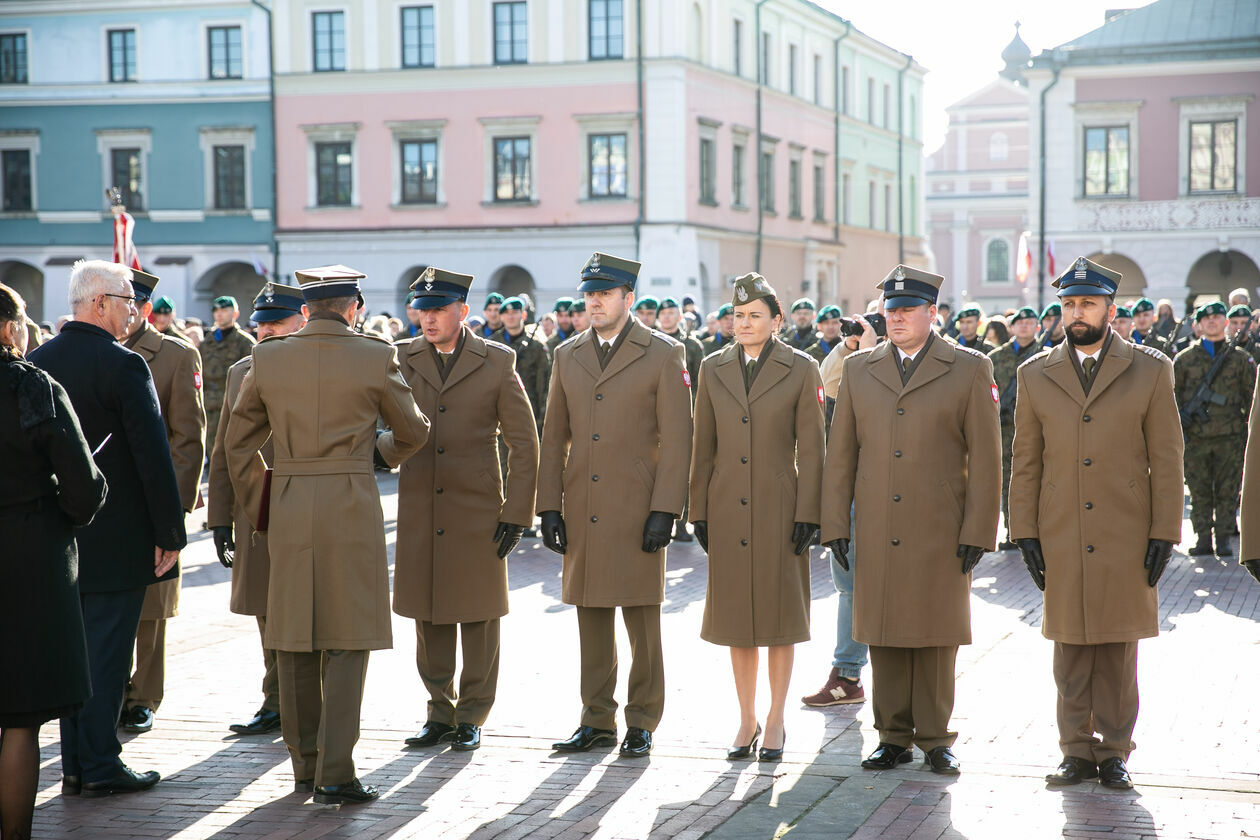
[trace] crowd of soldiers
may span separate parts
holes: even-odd
[[[556,750],[579,751],[617,743],[615,611],[621,609],[633,652],[622,756],[647,756],[665,699],[660,619],[666,545],[695,538],[730,555],[749,545],[760,499],[738,498],[735,511],[713,511],[717,471],[698,469],[693,457],[693,405],[726,360],[739,361],[735,406],[711,434],[742,440],[741,467],[768,457],[746,427],[763,424],[750,404],[787,376],[762,358],[738,335],[753,303],[764,303],[775,319],[785,372],[807,362],[794,417],[826,416],[826,465],[815,482],[794,462],[778,473],[798,501],[780,537],[798,556],[820,542],[854,579],[851,637],[870,646],[879,747],[862,766],[882,770],[909,761],[917,744],[934,773],[958,773],[950,727],[957,646],[970,643],[969,574],[986,550],[1017,548],[1046,599],[1045,635],[1054,640],[1063,764],[1047,780],[1064,785],[1091,778],[1124,788],[1136,710],[1136,642],[1156,634],[1155,586],[1180,536],[1183,479],[1190,492],[1196,554],[1233,555],[1260,344],[1246,295],[1203,305],[1181,322],[1160,318],[1150,300],[1114,304],[1120,276],[1081,257],[1055,282],[1060,300],[1040,311],[1025,307],[987,318],[975,305],[948,316],[936,303],[943,277],[900,265],[878,284],[879,298],[858,317],[804,298],[782,308],[766,280],[753,273],[736,282],[733,299],[704,317],[691,299],[635,297],[639,263],[598,253],[581,268],[578,298],[562,298],[539,320],[527,295],[488,295],[479,317],[468,312],[473,277],[430,267],[411,285],[406,320],[364,317],[359,272],[341,265],[298,271],[296,286],[267,282],[252,303],[256,338],[241,328],[235,299],[215,298],[213,326],[188,339],[153,275],[132,270],[125,291],[139,311],[118,339],[149,363],[184,512],[201,507],[200,478],[209,459],[208,523],[220,561],[232,571],[231,610],[257,617],[265,672],[262,707],[237,733],[284,732],[298,787],[331,804],[370,801],[378,792],[357,780],[352,757],[369,651],[392,646],[383,518],[372,469],[400,469],[394,612],[416,620],[418,670],[430,697],[425,724],[408,746],[476,750],[497,689],[500,620],[508,611],[506,558],[537,525],[547,547],[563,556],[563,601],[577,607],[581,652],[582,723]],[[165,621],[178,610],[178,576],[150,585],[134,638],[135,662],[118,723],[134,733],[149,730],[162,699]],[[1260,580],[1260,545],[1245,531],[1239,557]],[[113,793],[150,787],[157,774],[135,774],[109,782]],[[763,730],[743,725],[731,757],[747,757]],[[726,645],[746,646],[775,646],[796,641],[773,632]],[[785,738],[780,721],[773,748],[768,730],[762,760],[777,760]],[[1120,518],[1132,526],[1124,539],[1103,536]]]

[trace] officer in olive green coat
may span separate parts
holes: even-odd
[[[229,725],[229,729],[239,735],[260,735],[272,732],[281,727],[279,689],[275,650],[265,645],[270,566],[268,547],[266,538],[251,538],[252,527],[242,500],[237,498],[229,476],[225,443],[227,430],[231,427],[232,410],[246,375],[253,368],[251,355],[241,359],[229,369],[224,406],[210,458],[207,519],[220,563],[231,570],[230,612],[256,617],[263,657],[262,704],[249,722]],[[270,337],[288,335],[306,325],[301,288],[267,281],[254,300],[251,319],[256,323],[260,341]],[[259,450],[267,465],[275,464],[273,440],[268,440]]]
[[[1014,415],[1016,403],[1017,379],[1017,367],[1041,349],[1035,339],[1038,323],[1038,313],[1030,307],[1023,307],[1011,318],[1012,338],[1000,347],[987,354],[993,365],[994,378],[999,394],[999,405],[1002,435],[1003,479],[1001,500],[1004,526],[1007,532],[1005,539],[999,544],[999,549],[1008,550],[1016,547],[1009,537],[1008,495],[1011,470],[1012,448],[1015,431]]]
[[[152,308],[152,292],[160,280],[155,276],[133,268],[133,283],[139,314],[123,344],[141,355],[149,365],[166,429],[183,509],[190,513],[198,502],[200,479],[205,459],[205,415],[201,361],[198,351],[185,341],[159,333],[147,320]],[[131,732],[146,732],[153,726],[153,717],[164,697],[166,620],[178,614],[180,577],[147,586],[136,638],[134,670],[128,685],[122,718],[124,729]]]
[[[538,437],[529,400],[515,371],[514,352],[500,343],[482,340],[462,323],[468,312],[466,300],[473,277],[429,266],[414,283],[411,307],[421,313],[421,335],[399,343],[400,368],[422,412],[432,419],[429,444],[402,464],[398,484],[399,522],[395,555],[394,612],[416,620],[417,668],[429,695],[426,723],[419,734],[406,740],[407,745],[425,747],[449,742],[454,750],[470,751],[480,747],[482,728],[495,701],[499,666],[500,620],[508,611],[508,556],[533,520],[538,457]],[[506,478],[501,480],[496,435],[500,430],[506,445]],[[458,692],[455,688],[457,641],[463,650]]]
[[[504,326],[489,338],[512,349],[516,357],[516,369],[531,403],[537,428],[543,427],[551,368],[551,363],[544,341],[531,335],[524,325],[524,301],[518,297],[510,297],[503,301],[499,311]]]
[[[1260,430],[1260,387],[1254,387],[1245,459],[1241,500],[1240,543],[1239,555],[1240,561],[1258,582],[1260,582]]]
[[[1221,557],[1233,555],[1231,541],[1236,528],[1248,418],[1256,376],[1256,362],[1241,348],[1233,347],[1226,338],[1227,312],[1225,304],[1218,301],[1199,307],[1194,318],[1202,331],[1202,337],[1176,355],[1173,363],[1178,407],[1184,411],[1206,378],[1218,354],[1228,354],[1209,384],[1210,394],[1193,417],[1182,417],[1185,440],[1185,476],[1191,499],[1190,519],[1198,540],[1189,553],[1193,556],[1213,554],[1213,530],[1216,551]]]
[[[238,326],[237,319],[240,313],[237,302],[233,296],[220,296],[214,300],[212,309],[214,320],[214,327],[206,331],[204,339],[199,347],[203,368],[207,440],[214,441],[223,406],[228,369],[239,360],[251,354],[256,340]]]
[[[548,403],[548,422],[543,428],[537,500],[545,545],[563,556],[563,602],[576,605],[581,649],[582,723],[571,738],[554,746],[561,751],[580,751],[616,742],[614,693],[617,668],[614,618],[620,606],[634,652],[625,715],[628,730],[620,751],[625,757],[647,756],[664,706],[664,673],[660,628],[660,606],[664,598],[665,549],[686,500],[692,433],[690,382],[682,346],[661,333],[647,329],[631,315],[639,263],[596,253],[583,269],[580,289],[585,295],[592,328],[558,347]]]

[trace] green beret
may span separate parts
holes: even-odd
[[[822,322],[833,319],[838,319],[842,317],[842,311],[838,306],[832,305],[827,305],[817,312],[817,322],[821,324]]]
[[[572,301],[569,312],[585,312],[586,310],[585,298],[580,298]]]
[[[1133,315],[1129,309],[1121,306],[1117,306],[1115,318],[1127,318],[1132,319]]]
[[[791,307],[791,313],[801,309],[815,311],[816,307],[813,301],[808,298],[803,297],[794,302]]]
[[[212,305],[212,310],[217,310],[223,308],[228,308],[232,309],[239,308],[236,300],[233,296],[223,295],[215,298]]]
[[[573,301],[570,297],[561,297],[556,300],[553,311],[558,312],[570,312]]]
[[[636,311],[646,309],[650,309],[654,311],[659,309],[659,303],[657,299],[650,295],[646,295],[636,301],[634,308]]]
[[[1206,317],[1217,314],[1226,315],[1228,310],[1225,303],[1218,301],[1213,301],[1198,308],[1195,315],[1195,319],[1196,323]]]
[[[156,314],[169,314],[174,312],[174,302],[168,296],[161,296],[154,301],[153,312]]]
[[[487,296],[484,304],[483,305],[483,309],[493,304],[503,304],[504,298],[502,295],[496,292],[492,292]]]
[[[1025,306],[1020,308],[1010,319],[1010,323],[1013,324],[1019,320],[1028,319],[1038,320],[1038,315],[1036,310],[1030,307]]]
[[[734,308],[732,304],[728,303],[723,303],[718,309],[716,315],[717,319],[719,320],[729,315],[733,315]]]
[[[680,308],[678,303],[674,298],[668,297],[661,300],[658,307],[658,312],[666,309],[675,308]]]
[[[1133,306],[1132,311],[1134,315],[1149,311],[1155,311],[1155,306],[1148,298],[1140,298]]]
[[[1231,318],[1238,317],[1251,317],[1252,311],[1246,304],[1238,304],[1229,310],[1227,317]]]
[[[1055,302],[1047,305],[1042,311],[1039,320],[1044,320],[1049,317],[1061,317],[1062,313],[1061,303]]]
[[[956,315],[957,320],[967,317],[972,316],[979,318],[983,317],[981,309],[975,305],[967,305],[959,310]]]
[[[502,301],[501,310],[524,310],[524,303],[521,298],[514,296]]]

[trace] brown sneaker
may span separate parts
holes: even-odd
[[[814,707],[822,707],[843,704],[851,704],[864,702],[865,697],[863,688],[858,680],[852,680],[840,676],[837,668],[833,667],[826,683],[817,693],[800,698],[803,704]]]

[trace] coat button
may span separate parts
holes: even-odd
[[[899,539],[892,539],[890,543],[894,546],[898,546],[899,544]]]
[[[746,498],[742,498],[740,499],[741,505],[747,505],[748,503],[748,499]]]
[[[596,394],[594,398],[598,401],[602,401],[604,395],[600,394]]]
[[[741,464],[747,464],[748,462],[748,457],[746,456],[741,456]]]
[[[444,534],[444,530],[442,528],[438,528],[435,533],[439,536],[440,536]]]
[[[600,479],[598,475],[593,475],[592,477],[592,481],[596,482]]]
[[[1087,423],[1091,421],[1091,416],[1087,414],[1083,416],[1083,422],[1087,422]]]
[[[902,453],[900,450],[896,450],[895,452],[894,450],[894,456],[898,458],[902,457]]]
[[[894,495],[893,497],[893,501],[898,503],[901,499],[900,495]]]
[[[598,521],[598,517],[596,516],[591,516],[589,520],[593,523],[597,523]]]
[[[741,419],[742,423],[746,424],[749,422],[749,418],[747,416],[743,416]]]
[[[740,542],[741,546],[747,546],[748,542],[749,541],[745,538],[741,538]]]
[[[1092,460],[1089,458],[1085,458],[1083,461],[1083,465],[1088,467],[1092,464]]]
[[[436,449],[436,453],[440,455],[444,453],[444,449],[443,447],[439,447]]]
[[[1086,510],[1092,510],[1093,508],[1092,502],[1085,502],[1084,506]]]
[[[898,408],[897,410],[897,414],[899,415],[903,415],[906,413],[905,412],[904,408]]]
[[[437,494],[441,494],[444,492],[443,488],[439,487],[435,489],[435,493]]]
[[[1095,548],[1091,545],[1087,545],[1085,550],[1089,553],[1093,553],[1094,549]]]
[[[599,434],[593,434],[592,436],[592,440],[597,442],[600,438]]]
[[[438,408],[439,413],[443,413],[446,411],[446,407],[443,405],[439,405]]]

